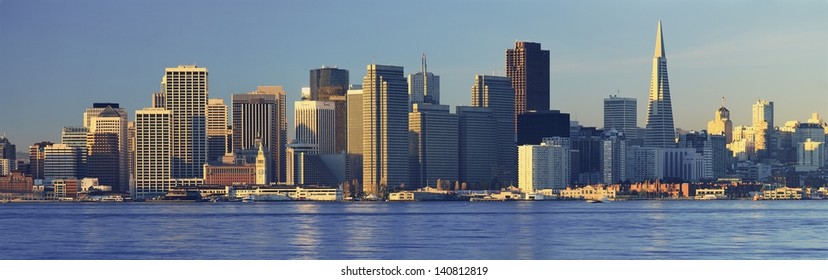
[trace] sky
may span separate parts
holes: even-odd
[[[702,130],[724,98],[735,125],[750,125],[752,104],[761,98],[775,102],[775,125],[780,126],[787,120],[807,121],[812,111],[828,116],[828,1],[596,1],[450,1],[431,0],[409,1],[362,0],[348,1],[248,1],[0,0],[0,129],[21,151],[36,141],[59,141],[62,126],[82,126],[82,112],[94,102],[118,102],[130,112],[130,120],[134,119],[134,111],[151,105],[150,94],[159,90],[164,68],[193,63],[209,69],[209,97],[222,98],[229,104],[231,94],[250,92],[260,85],[283,85],[287,91],[289,127],[292,127],[292,102],[300,99],[300,88],[308,85],[309,70],[326,65],[349,70],[351,84],[361,84],[368,63],[404,66],[406,75],[419,71],[422,52],[427,54],[429,71],[441,76],[441,104],[469,105],[474,74],[504,74],[505,50],[514,47],[515,41],[534,41],[550,52],[551,108],[568,113],[583,125],[602,127],[602,100],[610,94],[638,98],[638,124],[644,127],[657,23],[662,19],[675,126],[687,130]]]

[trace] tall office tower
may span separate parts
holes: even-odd
[[[528,111],[523,114],[518,116],[517,145],[539,145],[543,140],[543,138],[552,137],[570,137],[570,115],[556,110],[551,110],[547,111]]]
[[[613,129],[624,134],[624,137],[628,139],[637,137],[637,100],[634,98],[619,97],[610,95],[608,98],[604,98],[604,116],[603,129],[609,131]]]
[[[458,131],[459,173],[460,181],[467,183],[470,188],[479,190],[484,189],[496,188],[495,183],[497,176],[497,163],[499,155],[497,152],[491,152],[498,150],[498,142],[497,138],[491,136],[497,134],[497,127],[491,124],[498,122],[491,109],[492,108],[481,107],[459,106],[455,108],[458,116]]]
[[[725,135],[726,140],[726,144],[730,144],[733,140],[733,126],[732,122],[729,117],[730,113],[728,109],[724,107],[724,103],[719,109],[718,109],[714,115],[714,119],[708,122],[707,130],[709,134],[718,135]]]
[[[154,108],[165,108],[166,106],[166,95],[162,92],[157,92],[152,94],[152,100],[151,107]],[[162,87],[165,87],[163,81],[162,83]]]
[[[232,94],[232,102],[233,112],[232,126],[233,136],[233,151],[253,151],[252,156],[254,157],[258,148],[256,143],[257,139],[261,139],[264,148],[268,150],[272,159],[271,164],[269,179],[273,182],[283,182],[285,178],[285,147],[287,139],[287,124],[285,108],[286,93],[282,86],[259,86],[256,91],[245,94]],[[254,158],[248,158],[248,162],[253,162]]]
[[[624,133],[613,129],[614,130],[605,131],[601,149],[601,169],[604,184],[613,184],[625,181],[627,178],[626,174],[627,144]]]
[[[192,65],[179,65],[178,67],[165,69],[165,74],[162,78],[162,92],[165,96],[165,108],[170,111],[171,123],[170,130],[171,136],[170,141],[172,160],[172,178],[203,178],[203,164],[207,162],[207,141],[206,114],[208,95],[208,69]]]
[[[348,146],[347,131],[349,130],[347,119],[348,110],[346,93],[349,89],[349,73],[346,69],[330,68],[324,67],[320,69],[314,69],[310,71],[310,100],[321,101],[329,101],[334,103],[336,112],[335,114],[336,124],[335,122],[336,136],[334,153],[346,153]]]
[[[7,174],[12,170],[17,170],[16,163],[16,146],[10,142],[10,140],[4,135],[0,136],[0,159],[8,161],[8,167],[9,171]]]
[[[320,91],[325,88],[336,88],[335,92],[332,94],[329,91],[328,95],[332,95],[344,96],[348,88],[349,82],[349,71],[344,69],[339,69],[335,67],[327,67],[323,66],[322,68],[310,70],[310,92],[308,100],[325,100],[320,98]]]
[[[335,103],[328,101],[319,101],[301,100],[294,103],[295,140],[297,143],[314,144],[318,147],[314,154],[330,154],[335,153],[336,136],[339,132],[335,128],[336,121],[335,114]]]
[[[430,72],[427,72],[427,67],[425,54],[423,54],[422,61],[422,71],[408,75],[408,90],[410,102],[412,104],[440,104],[440,77]]]
[[[580,125],[575,122],[571,122],[570,143],[571,149],[576,152],[572,156],[571,179],[573,183],[584,184],[597,184],[603,182],[602,159],[601,155],[604,135],[604,131],[593,127],[585,127]]]
[[[409,166],[410,170],[409,179],[411,188],[421,188],[427,186],[435,186],[438,179],[442,180],[455,181],[459,180],[458,143],[458,118],[456,114],[451,114],[449,105],[413,104],[412,111],[409,115]]]
[[[711,134],[705,131],[698,132],[692,131],[679,135],[678,148],[693,148],[696,152],[700,156],[704,166],[704,170],[699,176],[699,178],[708,179],[716,179],[724,176],[731,157],[731,152],[726,147],[726,136],[721,134]]]
[[[564,188],[569,185],[570,179],[570,158],[571,152],[568,138],[564,137],[550,137],[545,139],[538,145],[523,145],[519,147],[519,187],[523,192],[530,193],[538,189],[556,188],[557,189]]]
[[[529,110],[544,111],[550,109],[550,55],[548,50],[542,50],[540,43],[526,42],[516,42],[515,48],[506,50],[506,69],[507,75],[511,80],[511,84],[514,89],[514,113],[513,122],[517,123],[517,116]]]
[[[82,155],[81,165],[82,169],[86,170],[87,156],[87,135],[90,130],[86,127],[64,126],[61,132],[61,143],[81,150],[81,157]]]
[[[371,64],[367,66],[367,73],[363,80],[363,188],[366,194],[372,194],[383,197],[388,190],[404,187],[408,180],[409,171],[408,166],[408,97],[406,89],[406,81],[403,75],[403,67]]]
[[[97,132],[95,133],[89,133],[87,141],[88,145],[84,150],[88,150],[87,161],[87,172],[86,177],[97,178],[100,184],[113,187],[113,190],[117,191],[128,192],[128,186],[121,186],[121,175],[120,164],[121,160],[119,150],[119,136],[117,133]]]
[[[134,199],[143,199],[165,194],[172,184],[171,180],[172,176],[171,130],[171,111],[161,108],[145,108],[136,112],[135,126],[136,130],[135,145],[135,189],[132,194]]]
[[[772,145],[771,141],[774,130],[774,102],[759,99],[752,107],[752,122],[754,133],[754,138],[755,152],[761,157],[768,156],[769,149]]]
[[[108,107],[111,108],[121,116],[125,122],[128,121],[128,112],[117,103],[93,103],[92,107],[85,110],[83,114],[83,121],[84,127],[89,128],[92,126],[92,122],[94,117],[96,117]]]
[[[55,144],[44,147],[44,180],[49,181],[56,179],[72,179],[81,178],[85,175],[80,173],[81,159],[81,149],[70,147],[64,144]]]
[[[347,128],[347,145],[348,163],[349,171],[346,177],[349,180],[362,180],[362,176],[363,138],[363,127],[362,116],[363,118],[362,101],[363,91],[361,85],[352,85],[347,93]],[[362,192],[361,187],[356,192]]]
[[[207,116],[207,130],[208,152],[208,161],[218,161],[220,157],[224,156],[227,149],[227,143],[228,107],[221,98],[208,99]]]
[[[643,146],[652,147],[671,148],[676,146],[675,138],[676,138],[672,112],[671,100],[669,87],[666,55],[663,42],[661,21],[659,21],[657,31],[655,48],[649,97],[648,112],[646,123],[646,132]]]
[[[501,184],[508,185],[516,181],[517,173],[517,147],[515,143],[516,122],[514,110],[515,95],[509,77],[478,75],[475,78],[475,83],[472,87],[472,100],[471,105],[475,107],[486,107],[491,109],[496,119],[497,134],[497,177]]]
[[[29,147],[29,160],[30,167],[28,172],[34,180],[40,179],[44,179],[44,170],[45,148],[54,144],[50,142],[40,142],[36,143]]]
[[[112,184],[113,190],[119,190],[127,193],[129,185],[129,178],[128,167],[129,163],[128,152],[128,134],[127,136],[128,124],[127,117],[121,114],[126,114],[126,112],[119,112],[110,106],[108,106],[96,116],[91,117],[89,130],[89,134],[104,133],[112,133],[117,135],[118,139],[118,167],[112,167],[111,172],[118,172],[119,178],[117,184]],[[89,143],[91,137],[87,136],[87,152],[91,143]]]

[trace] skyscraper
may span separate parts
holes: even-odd
[[[86,108],[83,114],[83,123],[85,128],[90,128],[92,125],[92,118],[96,117],[108,107],[117,112],[124,120],[124,121],[128,121],[128,113],[125,109],[120,107],[119,103],[93,103],[92,107]]]
[[[371,64],[367,66],[367,73],[363,80],[363,186],[366,194],[372,194],[382,197],[389,190],[404,186],[408,181],[408,100],[406,80],[403,75],[403,67]]]
[[[550,110],[548,111],[528,111],[518,116],[517,145],[537,145],[541,143],[545,137],[570,137],[570,115],[556,110]]]
[[[80,173],[81,169],[81,149],[70,147],[64,144],[54,144],[45,147],[43,151],[44,155],[44,179],[48,182],[57,179],[74,179],[81,178],[85,175]]]
[[[346,177],[350,179],[363,180],[362,168],[363,146],[363,129],[362,124],[363,112],[362,108],[363,104],[363,91],[361,85],[354,85],[347,91],[347,124],[348,128],[347,135],[347,148],[349,172]],[[362,192],[361,189],[357,191]]]
[[[326,101],[333,102],[335,107],[335,130],[336,128],[334,153],[341,153],[346,152],[348,144],[347,133],[349,127],[347,122],[348,106],[346,94],[349,88],[349,74],[348,70],[335,68],[324,67],[320,69],[314,69],[310,71],[310,96],[309,100],[318,101]]]
[[[774,102],[759,99],[752,107],[752,121],[754,136],[755,152],[761,157],[769,156],[768,151],[772,146],[771,142],[774,130]]]
[[[165,108],[170,111],[170,121],[172,168],[172,178],[203,178],[203,164],[207,162],[207,139],[206,114],[208,95],[208,70],[194,65],[179,65],[178,67],[165,69],[165,74],[162,78],[162,92],[165,96]]]
[[[569,139],[565,137],[552,137],[548,138],[544,138],[540,145],[523,145],[519,147],[519,188],[525,192],[530,193],[537,189],[557,188],[558,189],[564,188],[569,185],[570,179],[570,161],[571,153]]]
[[[268,177],[271,181],[280,182],[285,181],[285,147],[287,139],[287,126],[285,106],[286,93],[281,86],[259,86],[256,91],[245,94],[232,94],[233,120],[232,118],[233,144],[234,151],[249,151],[253,153],[244,153],[250,155],[247,162],[254,162],[258,149],[256,139],[261,139],[264,148],[268,150],[272,159],[269,164],[273,165],[268,169],[271,173]]]
[[[327,100],[325,99],[320,99],[320,91],[326,87],[328,92],[323,94],[332,95],[344,96],[348,89],[349,81],[349,71],[344,69],[339,69],[335,67],[327,67],[323,66],[322,68],[310,70],[310,93],[309,100]],[[329,92],[333,89],[333,93]]]
[[[676,146],[675,137],[676,139],[673,119],[671,101],[668,78],[666,55],[663,42],[661,20],[658,23],[650,89],[644,146],[651,147],[671,148]]]
[[[627,156],[626,152],[627,144],[624,134],[620,133],[616,130],[605,131],[605,134],[602,143],[600,157],[601,155],[601,170],[604,184],[614,184],[627,180],[626,171],[626,160]]]
[[[0,136],[0,161],[5,162],[5,166],[9,169],[8,171],[3,174],[9,174],[13,170],[17,170],[16,163],[16,146],[10,142],[10,140],[4,135]]]
[[[83,149],[88,152],[86,165],[87,169],[86,177],[98,178],[100,184],[113,187],[113,190],[117,191],[128,192],[128,185],[122,185],[121,179],[122,171],[120,168],[121,161],[119,147],[119,137],[118,133],[99,132],[87,134],[87,146]]]
[[[89,129],[86,127],[64,126],[61,132],[61,143],[81,150],[82,163],[81,164],[83,171],[87,170],[86,166],[87,160],[87,140]]]
[[[541,43],[527,42],[516,42],[515,49],[507,49],[506,54],[506,72],[511,81],[514,91],[514,118],[513,122],[517,123],[517,116],[529,110],[544,111],[550,109],[550,54],[548,50],[541,50]]]
[[[458,118],[456,114],[451,114],[449,105],[421,104],[413,104],[412,111],[409,115],[409,147],[410,173],[409,177],[411,188],[419,188],[427,186],[436,187],[437,179],[452,181],[458,181]]]
[[[135,158],[136,164],[134,172],[135,182],[135,190],[131,193],[135,199],[142,199],[164,194],[172,184],[171,178],[171,142],[170,138],[171,112],[163,108],[146,108],[142,110],[136,110],[135,128],[136,132],[135,141]]]
[[[112,173],[118,174],[118,179],[116,183],[108,183],[116,190],[127,192],[129,185],[129,173],[128,166],[129,162],[128,153],[128,137],[127,133],[128,127],[127,117],[111,106],[108,106],[97,115],[91,118],[87,143],[86,151],[90,151],[92,143],[95,134],[104,133],[108,133],[115,134],[118,140],[117,165],[108,167],[107,174]],[[99,140],[98,146],[102,145],[103,140]]]
[[[335,145],[336,135],[341,132],[335,130],[336,119],[334,102],[326,101],[320,101],[302,100],[294,102],[295,141],[298,143],[311,144],[315,144],[317,148],[314,154],[330,154],[335,153]]]
[[[217,161],[220,157],[224,155],[227,150],[227,142],[228,107],[221,98],[208,99],[207,118],[207,129],[208,151],[208,161]]]
[[[625,138],[635,138],[637,133],[637,100],[634,98],[630,98],[614,96],[609,96],[608,98],[604,98],[604,106],[603,115],[604,113],[603,129],[607,131],[614,129],[619,132],[623,133]]]
[[[408,88],[410,103],[412,104],[422,104],[426,103],[431,104],[440,104],[440,78],[439,76],[427,71],[427,67],[425,54],[423,54],[422,61],[422,71],[408,75]]]
[[[517,147],[515,144],[515,118],[514,109],[515,95],[508,77],[481,75],[477,75],[472,90],[472,100],[471,105],[475,107],[485,107],[490,108],[496,120],[497,134],[497,177],[501,184],[508,185],[514,182],[517,178]]]
[[[29,147],[29,155],[30,157],[28,174],[34,179],[44,179],[44,172],[45,148],[48,146],[53,145],[53,143],[45,141],[43,142],[35,143]]]
[[[498,141],[497,137],[491,137],[498,133],[497,126],[492,124],[497,122],[497,120],[492,112],[491,108],[483,107],[457,106],[456,109],[459,121],[458,128],[459,175],[460,181],[467,183],[470,189],[489,189],[493,187],[492,184],[497,175],[497,165],[499,153],[491,151],[497,151],[498,147]]]

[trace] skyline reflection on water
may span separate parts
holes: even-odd
[[[308,202],[155,204],[139,203],[112,204],[74,203],[0,204],[0,259],[828,259],[828,244],[823,241],[828,225],[824,221],[828,208],[828,201],[633,201],[592,204],[576,201],[555,201],[551,202],[525,202],[319,203]]]

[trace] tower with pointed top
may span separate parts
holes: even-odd
[[[647,120],[645,133],[644,146],[649,147],[667,148],[676,147],[675,134],[668,78],[667,63],[662,34],[662,25],[660,20],[658,23],[650,89]]]

